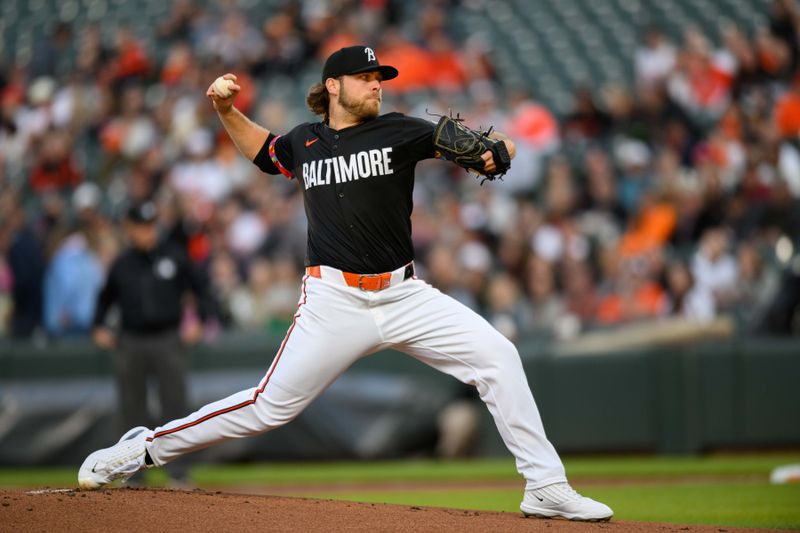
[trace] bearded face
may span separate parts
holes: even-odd
[[[378,73],[365,73],[350,77],[345,75],[340,84],[339,97],[338,101],[342,108],[360,121],[364,120],[373,119],[379,115],[382,96],[380,85],[378,85],[376,91],[374,83],[376,79],[380,81]]]

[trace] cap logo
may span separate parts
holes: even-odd
[[[369,47],[365,47],[364,51],[367,55],[367,60],[371,62],[372,61],[376,61],[376,57],[374,51]]]

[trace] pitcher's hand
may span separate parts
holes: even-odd
[[[222,78],[235,82],[227,88],[230,90],[230,95],[226,97],[220,97],[214,89],[214,85],[216,81],[211,83],[208,88],[206,94],[212,101],[213,106],[216,111],[220,113],[224,113],[228,111],[232,108],[235,97],[240,92],[241,88],[236,82],[237,78],[234,74],[227,73],[222,76]]]

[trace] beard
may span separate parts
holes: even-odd
[[[364,120],[376,118],[379,115],[381,102],[381,96],[378,92],[377,97],[370,95],[359,101],[355,99],[351,99],[349,95],[344,89],[343,83],[339,95],[339,103],[342,107],[345,110],[360,120]]]

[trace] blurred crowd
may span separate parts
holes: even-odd
[[[657,27],[646,27],[632,61],[633,79],[602,87],[576,87],[572,112],[559,117],[536,100],[536,87],[507,87],[493,66],[491,41],[478,37],[458,38],[447,15],[453,9],[490,9],[481,2],[372,0],[291,1],[258,17],[238,9],[236,1],[219,0],[203,5],[176,0],[169,15],[145,37],[119,26],[108,39],[99,26],[74,27],[54,21],[46,38],[36,42],[27,63],[5,61],[0,69],[0,337],[87,335],[108,266],[124,245],[121,223],[126,206],[149,198],[157,202],[162,236],[184,246],[216,299],[215,321],[223,330],[283,330],[295,312],[305,251],[305,224],[300,187],[280,177],[263,175],[239,154],[222,129],[204,93],[218,74],[235,72],[243,89],[235,104],[247,115],[277,133],[314,118],[302,106],[305,89],[318,78],[322,60],[339,47],[360,42],[374,44],[381,62],[399,67],[400,77],[384,85],[384,111],[398,110],[420,117],[454,108],[474,127],[491,125],[515,139],[519,155],[503,181],[484,184],[453,165],[431,160],[418,166],[413,223],[419,276],[481,313],[511,339],[529,333],[562,340],[592,329],[672,316],[708,323],[723,314],[734,318],[742,332],[787,335],[799,332],[800,259],[800,82],[797,11],[793,0],[776,0],[769,5],[769,24],[751,35],[731,25],[718,43],[691,26],[676,40]]]

